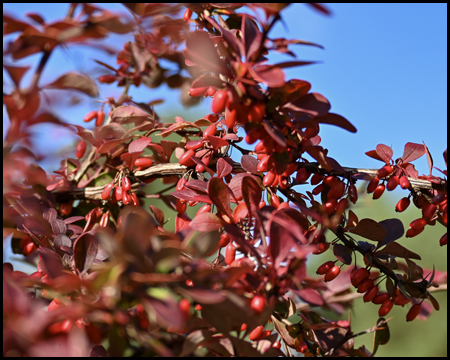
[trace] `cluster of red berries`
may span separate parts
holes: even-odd
[[[394,175],[390,176],[394,171],[395,167],[391,165],[386,165],[378,170],[378,175],[370,180],[367,189],[367,193],[373,193],[373,199],[379,199],[383,194],[385,190],[392,191],[400,185],[402,189],[409,189],[410,185],[408,178],[405,176],[400,176]],[[390,175],[385,186],[385,180]],[[380,185],[380,179],[383,179],[383,181]]]
[[[196,152],[203,148],[208,139],[209,136],[215,136],[217,131],[217,127],[215,124],[211,124],[203,131],[202,135],[202,139],[187,142],[186,146],[186,150],[183,154],[179,159],[179,164],[189,167],[196,165],[196,171],[202,174],[205,170],[205,166],[208,166],[211,158],[213,154],[213,150],[207,152],[202,156],[201,160],[204,165],[196,163],[192,158],[192,156],[196,155]]]
[[[114,181],[106,185],[102,192],[101,197],[103,200],[107,200],[114,204],[120,201],[125,205],[131,204],[135,206],[139,206],[139,201],[136,194],[131,192],[131,183],[128,177],[124,176],[120,179],[121,184],[116,185]]]

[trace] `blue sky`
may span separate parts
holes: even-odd
[[[312,41],[323,45],[325,49],[296,45],[291,47],[299,60],[316,60],[322,63],[286,70],[287,78],[297,78],[309,81],[312,85],[312,90],[323,94],[331,103],[333,112],[343,115],[359,129],[355,135],[333,126],[323,125],[321,131],[322,145],[329,149],[329,154],[345,166],[366,167],[376,167],[381,164],[363,154],[375,148],[379,142],[394,147],[394,158],[402,156],[404,144],[408,142],[426,143],[434,157],[435,165],[440,168],[444,167],[442,153],[447,145],[447,4],[333,4],[328,6],[334,14],[328,18],[301,4],[293,4],[283,11],[286,27],[279,24],[270,36]],[[88,72],[94,70],[95,75],[101,75],[101,69],[91,60],[98,59],[114,65],[114,60],[99,51],[84,47],[75,47],[52,55],[48,68],[43,77],[44,83],[71,69]],[[203,101],[202,105],[186,110],[176,100],[179,94],[166,88],[150,89],[142,87],[131,92],[135,99],[147,101],[164,97],[168,102],[155,109],[162,114],[167,111],[180,115],[187,119],[209,112],[210,101]],[[23,18],[26,12],[42,13],[47,21],[62,17],[67,10],[68,4],[3,4],[4,11]],[[56,148],[70,145],[76,139],[64,130],[50,130],[43,127],[36,129],[38,141],[42,141],[46,133],[52,134],[56,141],[42,152],[49,153]],[[70,110],[69,114],[59,108],[59,113],[66,121],[80,124],[84,114],[99,106],[92,99],[85,99],[82,106]],[[120,89],[101,86],[103,96],[119,95]],[[416,166],[421,174],[428,172],[425,157],[417,161]],[[277,55],[271,58],[274,62],[291,60],[287,55]],[[108,10],[125,12],[120,4],[110,4]],[[117,48],[116,44],[123,44],[124,38],[116,37],[108,43]],[[33,56],[25,60],[32,65],[38,58]],[[45,167],[50,171],[54,163],[48,162]]]

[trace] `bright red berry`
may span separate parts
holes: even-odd
[[[382,294],[377,294],[372,301],[372,303],[377,304],[381,304],[383,303],[390,298],[390,295],[387,293],[380,293]]]
[[[97,112],[96,126],[98,127],[102,126],[104,121],[105,115],[105,113],[101,110]]]
[[[189,95],[193,97],[198,97],[206,95],[207,87],[197,87],[195,88],[190,88],[189,91]]]
[[[379,290],[378,286],[374,286],[365,293],[363,297],[364,302],[369,302],[373,300],[376,295],[377,295]]]
[[[367,193],[369,194],[374,192],[377,187],[379,183],[379,179],[378,176],[376,176],[370,180],[367,189]]]
[[[423,218],[419,218],[411,222],[409,226],[410,229],[415,229],[415,230],[423,228],[427,223],[427,220]]]
[[[228,266],[229,265],[235,260],[236,250],[236,249],[230,241],[225,250],[225,262]]]
[[[419,304],[414,304],[410,309],[407,314],[406,318],[407,322],[412,321],[417,317],[421,310],[421,305]]]
[[[362,281],[358,286],[357,292],[360,293],[364,293],[371,289],[373,286],[374,288],[374,281],[371,279],[366,279]]]
[[[183,165],[188,167],[193,166],[196,164],[190,157],[195,155],[195,151],[191,149],[189,150],[187,150],[179,159],[180,166],[181,165]]]
[[[316,272],[319,275],[323,275],[327,273],[329,269],[330,270],[334,265],[334,262],[332,261],[328,261],[326,262],[320,266],[318,268]]]
[[[263,185],[266,186],[271,186],[271,185],[275,179],[276,175],[275,172],[271,171],[270,171],[268,172],[267,172],[263,179]]]
[[[210,124],[203,132],[203,137],[206,138],[208,136],[214,136],[216,134],[217,128],[215,124]]]
[[[400,185],[402,189],[408,189],[410,185],[408,178],[405,176],[401,176],[400,179]]]
[[[339,266],[334,266],[326,273],[324,277],[324,281],[327,282],[334,280],[340,273],[340,269],[341,270]]]
[[[437,205],[433,204],[429,204],[428,206],[423,213],[423,218],[424,218],[429,221],[431,220],[436,212],[437,208],[438,208]]]
[[[308,179],[311,174],[305,168],[301,168],[297,171],[296,180],[299,184],[305,183]]]
[[[379,184],[381,185],[378,185],[373,194],[373,199],[375,200],[380,198],[384,192],[385,190],[385,185],[383,184]]]
[[[395,208],[396,212],[402,212],[406,210],[410,204],[410,202],[409,198],[405,197],[401,199],[400,199]]]
[[[407,238],[411,238],[416,236],[420,234],[420,233],[424,231],[424,227],[420,228],[414,229],[409,229],[407,230],[405,235]]]
[[[281,348],[281,343],[279,341],[275,341],[272,346],[273,347],[279,349]]]
[[[89,122],[96,118],[97,116],[97,111],[93,110],[94,111],[90,111],[88,114],[87,113],[83,119],[84,122]]]
[[[447,245],[447,233],[445,233],[440,239],[439,244],[440,242],[440,246],[444,246]]]
[[[100,83],[104,83],[108,84],[112,83],[116,81],[116,76],[112,75],[103,75],[98,78],[98,80]]]
[[[228,94],[226,90],[220,90],[215,93],[212,103],[212,111],[215,113],[221,113],[225,110],[226,104],[228,100]]]
[[[390,165],[385,165],[380,169],[378,170],[378,174],[379,178],[383,178],[391,174],[394,170],[394,168]]]
[[[356,287],[357,286],[363,281],[369,278],[370,277],[370,273],[367,269],[363,268],[358,268],[351,276],[351,281],[352,285]]]
[[[257,313],[259,314],[260,313],[264,310],[266,303],[265,305],[265,300],[263,296],[259,295],[255,295],[252,300],[250,305],[253,310]]]
[[[123,177],[122,180],[122,187],[123,191],[129,191],[131,188],[131,183],[129,179],[127,178],[129,177]]]
[[[262,334],[263,330],[263,326],[261,325],[259,326],[257,326],[249,335],[249,339],[253,341],[257,340]]]
[[[135,160],[134,165],[143,169],[152,166],[153,162],[153,160],[149,158],[139,158]]]
[[[86,151],[87,145],[85,141],[83,140],[82,140],[77,144],[76,149],[76,157],[79,159],[81,159],[84,155]]]
[[[110,183],[106,185],[102,192],[101,197],[104,200],[109,200],[110,198],[111,191],[114,187],[115,186],[114,183]]]
[[[391,310],[394,304],[393,300],[389,299],[384,302],[383,303],[380,308],[378,312],[379,316],[383,317],[387,315]]]
[[[358,199],[358,194],[356,186],[352,184],[349,188],[348,190],[349,200],[354,203],[356,203]]]
[[[399,177],[397,176],[392,176],[388,181],[386,185],[387,190],[390,191],[394,190],[399,184]]]
[[[184,13],[183,16],[183,20],[188,21],[190,20],[193,13],[193,11],[191,9],[187,8]]]

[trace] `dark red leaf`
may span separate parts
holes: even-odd
[[[212,176],[216,175],[215,174],[215,172],[209,168],[209,167],[205,165],[201,159],[196,156],[191,156],[191,158],[196,164],[203,165],[205,170]]]
[[[144,150],[147,146],[149,144],[152,142],[152,139],[148,137],[141,137],[131,142],[128,147],[128,152],[131,153],[140,152],[141,154],[143,149]]]
[[[45,88],[56,89],[63,89],[76,90],[86,94],[92,97],[97,97],[99,93],[96,83],[88,76],[72,72],[70,72],[63,75],[53,82],[45,86]]]
[[[162,226],[164,223],[164,213],[162,210],[155,206],[151,205],[149,205],[150,209],[155,217],[156,221]]]
[[[229,187],[225,184],[222,179],[218,178],[211,178],[208,182],[208,186],[207,188],[209,197],[212,201],[222,213],[232,219],[232,213],[230,203],[232,192]]]
[[[433,162],[434,164],[433,159],[431,153],[429,151],[428,147],[424,144],[425,152],[427,157],[427,161],[428,163],[430,175],[432,174]]]
[[[131,137],[128,137],[120,139],[116,139],[107,141],[98,148],[98,154],[102,154],[109,153],[109,152],[117,147],[127,141],[133,137],[129,136]]]
[[[111,117],[113,121],[123,124],[134,123],[139,124],[145,121],[151,120],[152,116],[148,113],[135,106],[129,105],[124,105],[126,106],[121,106],[114,109]]]
[[[401,245],[396,242],[390,242],[390,243],[386,245],[383,249],[377,251],[375,254],[385,254],[403,258],[405,258],[421,260],[421,257],[417,254],[407,249]]]
[[[253,156],[247,155],[243,155],[241,159],[241,165],[244,170],[253,174],[258,174],[257,167],[259,161],[255,158]]]
[[[219,158],[217,162],[216,169],[217,167],[217,176],[220,178],[222,178],[226,176],[232,172],[233,168],[232,164],[230,164],[231,160],[227,161],[223,158]]]
[[[249,217],[253,217],[256,213],[262,194],[262,190],[257,182],[253,178],[249,177],[244,177],[242,181],[242,192],[245,203],[249,212]]]
[[[216,136],[208,135],[207,134],[206,138],[211,144],[213,146],[214,150],[216,150],[223,146],[228,146],[229,144],[229,142],[223,139]]]
[[[90,350],[89,355],[89,357],[107,357],[108,355],[106,349],[101,345],[96,345]]]
[[[195,230],[205,232],[214,231],[219,229],[223,227],[223,221],[220,219],[215,215],[209,212],[205,213],[203,213],[194,217],[190,223],[190,227]]]
[[[134,165],[135,160],[138,159],[143,152],[144,151],[138,151],[140,152],[126,153],[120,155],[121,159],[125,161],[126,165],[129,169],[132,169]]]
[[[64,267],[59,256],[53,251],[48,248],[42,247],[38,248],[40,258],[42,261],[45,269],[51,278],[56,278],[64,274]]]
[[[343,263],[347,265],[350,265],[352,261],[352,250],[349,248],[341,244],[335,244],[333,247],[333,253],[336,257],[339,260]]]
[[[291,67],[308,65],[318,63],[315,61],[287,61],[289,62],[284,62],[272,65],[272,66],[282,68],[287,68]]]
[[[74,257],[75,267],[82,273],[86,273],[89,269],[96,257],[98,250],[98,245],[97,241],[94,236],[88,233],[85,233],[78,238],[74,243],[73,249],[74,253]]]
[[[376,151],[377,150],[372,150],[365,153],[365,154],[372,158],[373,158],[380,161],[384,161],[378,154]]]
[[[207,183],[206,181],[198,180],[193,179],[186,182],[184,186],[190,189],[206,194],[207,192]]]
[[[402,159],[404,163],[408,163],[415,160],[419,158],[425,154],[425,146],[421,144],[413,143],[408,142],[405,146],[404,148],[404,152],[402,158]]]
[[[263,35],[259,30],[253,20],[244,14],[243,15],[241,25],[242,40],[245,50],[245,59],[251,59],[252,57],[260,48]]]
[[[286,147],[287,145],[285,138],[285,137],[281,131],[277,128],[271,126],[268,122],[264,122],[264,128],[266,131],[277,144],[283,147]]]
[[[305,3],[308,5],[312,7],[319,12],[325,15],[329,16],[332,14],[330,10],[322,4],[318,3]]]
[[[301,97],[294,101],[290,103],[286,104],[286,105],[290,104],[288,108],[300,113],[306,114],[312,116],[316,116],[326,114],[330,110],[331,106],[327,99],[322,95],[318,93],[313,92]]]
[[[386,237],[386,232],[384,228],[376,221],[371,219],[365,218],[366,219],[361,219],[358,223],[355,228],[348,231],[373,241],[381,241]]]
[[[350,132],[355,133],[357,132],[357,130],[348,120],[341,116],[337,114],[332,113],[329,113],[322,115],[315,118],[315,120],[319,123],[329,124],[337,126],[342,128]]]
[[[392,158],[393,152],[392,148],[387,146],[383,144],[378,144],[376,148],[376,151],[380,158],[387,164],[389,163]]]
[[[199,195],[192,191],[188,190],[180,190],[182,191],[178,191],[171,193],[171,195],[182,200],[191,201],[195,201],[204,202],[210,204],[214,203],[213,202],[208,195]]]
[[[385,229],[386,233],[386,235],[384,239],[378,243],[377,247],[380,248],[380,247],[385,245],[402,237],[404,233],[404,227],[402,222],[398,219],[385,219],[387,220],[380,221],[379,224],[380,225]]]
[[[297,290],[291,290],[296,294],[305,302],[311,305],[318,306],[322,306],[324,302],[323,299],[317,291],[309,288],[303,288],[305,289]]]
[[[29,66],[23,67],[18,67],[7,65],[4,64],[3,66],[8,73],[8,74],[11,78],[17,88],[20,86],[20,82],[23,76],[30,68]]]
[[[260,178],[250,174],[246,173],[240,173],[235,176],[234,176],[230,182],[229,186],[231,190],[236,198],[243,196],[242,191],[242,182],[244,177],[249,176],[250,176],[255,180],[262,185],[262,182]]]
[[[219,303],[225,300],[225,294],[220,291],[210,289],[200,288],[189,288],[185,289],[180,289],[180,294],[187,297],[192,298],[196,303],[207,304],[214,304]]]
[[[409,163],[408,163],[400,165],[405,169],[406,176],[413,178],[418,178],[419,176],[418,172],[415,168],[413,164]]]
[[[284,72],[281,68],[267,65],[258,65],[248,69],[256,81],[265,83],[268,87],[275,87],[275,88],[283,86],[285,82],[285,76]]]

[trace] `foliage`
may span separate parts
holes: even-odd
[[[438,223],[447,227],[447,170],[436,169],[446,177],[432,175],[433,159],[425,144],[406,143],[403,156],[394,160],[391,147],[381,144],[365,154],[385,164],[379,169],[343,168],[321,144],[320,129],[324,123],[355,133],[357,129],[343,116],[329,112],[331,104],[305,80],[285,78],[284,69],[313,63],[295,60],[269,65],[267,55],[273,51],[295,56],[288,48],[293,45],[321,46],[307,41],[269,38],[270,31],[279,20],[286,4],[209,4],[186,4],[187,8],[174,4],[126,4],[135,19],[131,21],[89,4],[72,4],[65,19],[48,24],[37,14],[30,15],[32,25],[4,14],[4,34],[19,33],[4,51],[4,67],[12,81],[12,91],[2,97],[11,123],[4,141],[4,236],[12,234],[12,249],[38,268],[31,276],[13,269],[11,264],[3,263],[4,304],[3,309],[4,354],[35,356],[50,352],[62,356],[150,356],[262,356],[290,355],[293,349],[309,356],[372,356],[390,337],[386,318],[393,306],[407,306],[406,320],[424,319],[440,307],[431,292],[446,286],[446,273],[424,269],[418,263],[422,257],[396,242],[406,233],[399,219],[360,219],[350,207],[358,201],[357,181],[369,180],[367,191],[376,199],[399,186],[408,193],[395,209],[403,212],[411,203],[422,211],[419,218],[410,223],[405,237],[418,236],[426,227]],[[97,81],[123,88],[121,97],[103,99],[101,106],[85,115],[84,122],[95,122],[94,130],[62,122],[42,103],[47,89],[78,91],[93,97],[100,95],[95,81],[87,75],[70,72],[43,86],[39,80],[54,49],[74,44],[92,45],[90,41],[104,38],[110,33],[136,33],[117,55],[117,66],[97,61],[106,71]],[[53,176],[31,162],[38,161],[30,144],[31,127],[44,122],[72,128],[80,138],[74,158],[64,159]],[[152,103],[135,102],[128,93],[131,86],[157,88],[164,83],[181,91],[180,102],[189,107],[205,97],[212,97],[212,112],[191,123],[177,116],[174,123],[162,123]],[[379,319],[371,329],[354,331],[349,320],[332,321],[309,309],[314,306],[342,314],[357,296],[378,306]],[[28,66],[10,65],[36,53],[42,57],[27,88],[20,85]],[[306,273],[307,256],[332,251],[336,259],[318,267],[317,276]],[[144,198],[159,198],[177,212],[172,232],[171,221],[158,206],[141,207]],[[354,337],[374,331],[374,345],[354,348]],[[411,162],[426,154],[430,175],[420,175]],[[255,145],[252,151],[241,148],[237,129],[245,129],[245,142]],[[167,186],[156,194],[148,184],[160,179]],[[186,213],[187,206],[200,206],[192,220]],[[237,163],[229,155],[231,147],[243,154]],[[308,4],[326,16],[329,12],[322,4]],[[309,182],[316,188],[302,193],[302,184]],[[178,70],[174,72],[162,67],[167,62]],[[446,232],[439,241],[442,247],[448,242]],[[335,238],[327,243],[325,232]]]

